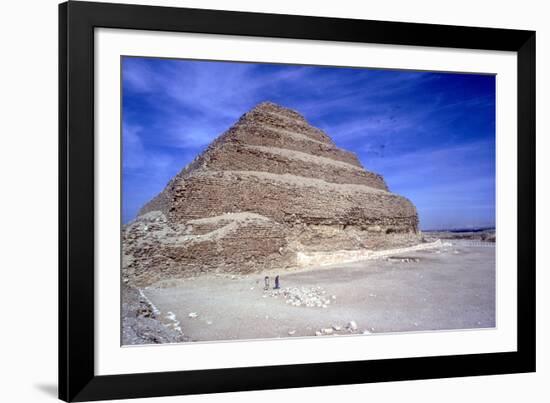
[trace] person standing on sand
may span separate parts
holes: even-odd
[[[269,280],[269,276],[265,276],[264,281],[265,285],[264,286],[264,290],[268,290],[269,289],[269,285],[270,281]]]
[[[278,289],[280,288],[279,281],[279,276],[278,274],[275,278],[275,282],[274,289]]]

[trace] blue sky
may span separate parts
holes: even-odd
[[[356,153],[366,169],[383,175],[391,191],[408,197],[418,208],[421,229],[462,228],[495,225],[495,76],[484,75],[325,67],[154,59],[126,57],[122,60],[123,100],[123,222],[131,220],[143,205],[162,190],[168,181],[209,144],[215,138],[226,130],[244,113],[261,101],[271,101],[298,111],[312,124],[326,131],[338,146]]]

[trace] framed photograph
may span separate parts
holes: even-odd
[[[535,32],[529,31],[69,1],[59,6],[59,398],[67,402],[528,372],[535,371]]]

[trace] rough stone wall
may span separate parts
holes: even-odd
[[[282,128],[260,120],[248,120],[252,118],[242,119],[219,139],[220,141],[227,142],[235,142],[252,145],[279,147],[308,153],[315,155],[345,162],[362,168],[362,167],[357,157],[354,153],[340,149],[331,141],[321,141],[309,135],[305,129],[301,128],[296,129],[286,128]]]
[[[167,278],[180,277],[214,271],[244,273],[274,268],[296,267],[298,254],[350,250],[371,250],[412,245],[420,241],[416,209],[409,200],[390,192],[383,178],[364,169],[355,154],[338,148],[326,133],[312,126],[297,112],[269,103],[262,103],[241,117],[233,127],[219,137],[199,156],[170,181],[165,190],[144,206],[135,220],[123,229],[123,274],[129,283],[144,285]]]
[[[246,124],[235,128],[227,133],[227,141],[252,145],[275,147],[304,152],[314,155],[344,162],[361,167],[356,155],[350,152],[339,149],[333,143],[319,142],[314,140],[306,136],[293,131],[277,129],[268,126],[264,126],[257,124]]]
[[[411,229],[415,230],[417,225],[417,216],[413,205],[406,199],[385,191],[360,185],[330,183],[323,180],[290,175],[280,175],[263,172],[249,171],[199,171],[174,186],[172,191],[173,199],[168,215],[171,220],[179,222],[205,217],[205,211],[214,216],[232,212],[240,212],[244,204],[247,210],[269,217],[277,222],[300,223],[323,225],[347,225],[364,226],[377,225],[392,226],[399,232]]]
[[[146,286],[158,281],[169,278],[176,278],[208,272],[235,273],[249,273],[275,267],[282,268],[296,265],[296,253],[288,248],[287,231],[284,226],[264,217],[241,220],[232,218],[231,213],[216,218],[218,223],[203,224],[199,223],[175,224],[167,219],[165,215],[157,211],[144,214],[123,229],[123,281],[136,286]]]
[[[282,148],[250,145],[241,145],[229,144],[223,147],[218,147],[210,152],[206,164],[209,169],[215,171],[224,171],[228,170],[239,171],[264,171],[276,174],[290,174],[309,178],[322,179],[328,182],[346,184],[360,184],[376,188],[387,190],[387,186],[380,176],[348,163],[299,151]]]
[[[255,108],[246,114],[239,120],[238,124],[242,124],[246,122],[252,122],[271,127],[303,134],[308,137],[314,140],[331,144],[332,140],[328,135],[321,130],[312,126],[306,121],[304,117],[289,109],[281,107],[275,104],[269,103],[263,103],[260,108]]]

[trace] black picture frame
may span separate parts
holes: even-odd
[[[59,6],[59,398],[66,401],[82,401],[284,388],[529,372],[535,371],[535,37],[534,31],[312,17],[119,4],[76,2],[70,1]],[[99,27],[125,29],[201,33],[351,42],[510,51],[517,52],[518,172],[517,351],[513,352],[292,365],[97,376],[94,372],[94,29]]]

